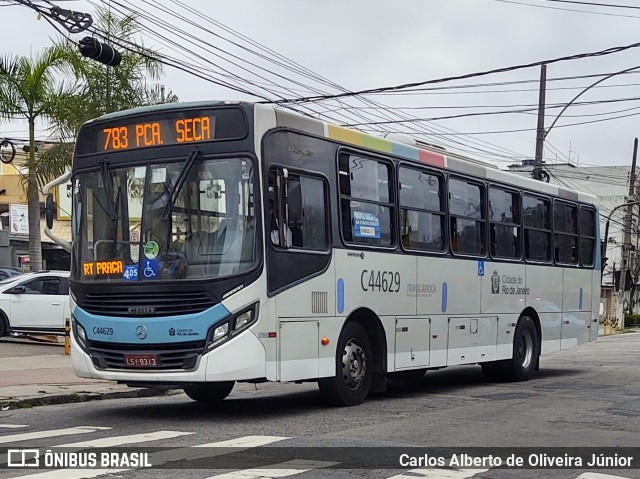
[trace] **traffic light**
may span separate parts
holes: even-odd
[[[101,42],[91,37],[84,37],[78,44],[81,55],[89,58],[106,65],[114,67],[119,65],[121,62],[121,54],[112,47]]]

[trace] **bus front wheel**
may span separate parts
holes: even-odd
[[[354,406],[364,402],[370,390],[373,376],[373,354],[370,340],[364,329],[358,322],[347,322],[340,335],[336,352],[336,376],[319,380],[319,386],[325,401],[331,405],[342,406]]]
[[[512,358],[508,360],[485,363],[482,364],[483,374],[490,380],[525,381],[530,379],[533,375],[536,369],[540,352],[540,342],[535,324],[532,318],[528,316],[521,316],[518,322],[514,334],[513,349]]]
[[[234,380],[226,382],[208,383],[193,384],[183,389],[189,398],[195,401],[203,403],[214,403],[222,401],[229,395],[235,384]]]

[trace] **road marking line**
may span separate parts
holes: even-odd
[[[487,471],[490,469],[460,469],[456,470],[452,469],[422,468],[417,469],[413,469],[387,479],[414,479],[418,478],[439,479],[465,479],[473,477],[473,476]]]
[[[628,479],[628,478],[621,476],[617,476],[605,474],[589,472],[580,475],[575,478],[578,479]]]
[[[15,429],[28,427],[28,425],[22,425],[4,424],[0,424],[0,429],[4,428],[7,429]]]
[[[177,448],[149,454],[149,461],[155,466],[160,466],[170,462],[187,461],[209,458],[237,452],[254,447],[262,446],[287,439],[289,437],[265,436],[245,436],[239,438],[189,447]],[[89,479],[109,474],[116,474],[141,468],[125,468],[123,469],[61,469],[15,477],[11,479]]]
[[[78,434],[91,433],[103,430],[110,430],[110,427],[87,427],[83,426],[79,427],[40,431],[27,433],[0,436],[0,444],[4,444],[16,442],[55,437]]]
[[[75,448],[81,449],[84,448],[104,448],[126,444],[133,444],[157,440],[168,439],[193,434],[192,432],[170,431],[158,431],[152,432],[138,434],[118,436],[104,438],[67,444],[54,447]]]
[[[209,477],[208,479],[269,479],[287,477],[317,469],[329,467],[340,463],[337,462],[318,461],[298,459],[293,460],[271,465],[260,468],[248,469]]]
[[[74,451],[78,451],[89,448],[105,448],[129,444],[133,444],[157,440],[167,439],[192,434],[191,432],[169,431],[158,431],[156,432],[117,436],[92,440],[65,444],[54,446],[49,449],[62,448],[71,449]],[[6,454],[0,456],[0,465],[6,464],[8,459]],[[70,450],[64,452],[73,452]]]

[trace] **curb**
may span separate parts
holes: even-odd
[[[103,393],[97,392],[78,392],[66,394],[54,394],[50,396],[23,398],[19,398],[4,400],[0,400],[0,411],[29,408],[40,406],[54,405],[85,402],[91,401],[128,398],[143,398],[165,396],[170,396],[180,394],[182,390],[148,388],[142,388],[119,391],[111,391]]]

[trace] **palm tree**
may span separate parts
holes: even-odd
[[[47,49],[36,58],[6,56],[0,59],[0,120],[14,120],[22,117],[27,121],[29,133],[29,152],[27,182],[26,186],[28,203],[29,245],[30,266],[32,270],[42,269],[42,257],[40,227],[40,207],[39,202],[38,167],[35,154],[35,125],[37,120],[52,118],[57,110],[63,105],[69,108],[75,96],[74,88],[67,86],[58,80],[54,72],[69,67],[65,60],[65,51],[58,47]]]
[[[75,138],[82,124],[87,121],[108,113],[146,105],[177,102],[178,98],[173,92],[160,83],[152,83],[159,79],[162,73],[162,67],[159,55],[153,51],[142,47],[131,48],[137,52],[122,52],[122,61],[118,67],[107,67],[80,55],[78,45],[66,37],[60,37],[55,44],[64,52],[65,60],[75,73],[78,84],[77,98],[72,104],[62,100],[57,106],[52,119],[52,133],[62,140],[40,156],[41,162],[39,170],[47,180],[60,176],[69,165],[73,154]],[[133,15],[118,17],[106,9],[97,6],[94,25],[98,31],[107,32],[109,37],[117,39],[120,45],[135,45],[135,36],[139,29],[137,17]],[[134,183],[130,191],[135,193]]]

